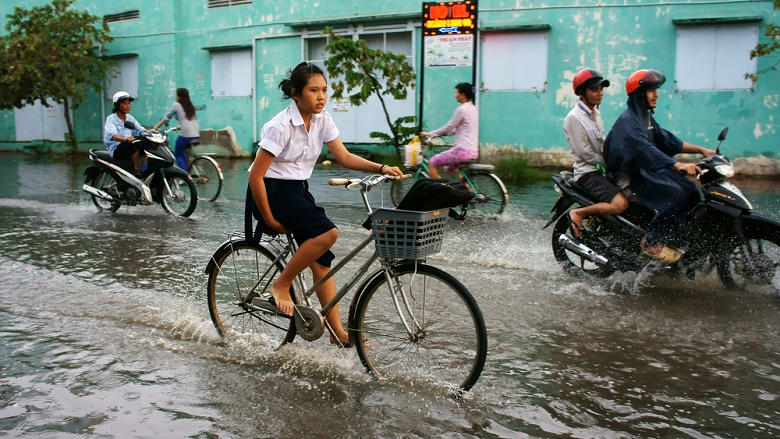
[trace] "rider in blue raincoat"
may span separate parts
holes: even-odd
[[[679,247],[685,244],[684,238],[688,231],[688,223],[685,217],[687,212],[700,199],[696,185],[680,172],[690,176],[702,173],[695,164],[678,162],[672,157],[679,153],[698,153],[707,157],[713,155],[715,151],[685,142],[660,126],[652,116],[658,100],[658,89],[665,81],[664,74],[654,70],[638,70],[629,76],[626,85],[628,96],[627,107],[614,124],[605,141],[604,154],[608,176],[622,188],[628,186],[639,201],[656,213],[648,228],[647,235],[642,241],[641,246],[645,254],[669,264],[675,263],[681,256],[679,252],[667,246]]]

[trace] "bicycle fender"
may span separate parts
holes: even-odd
[[[232,237],[220,244],[220,245],[210,258],[204,271],[207,274],[216,267],[216,261],[221,258],[222,254],[231,250],[233,246],[246,243],[245,239],[238,237]],[[279,250],[266,242],[261,241],[260,246],[267,250],[275,257],[279,255]],[[286,265],[286,261],[282,260],[280,262],[283,266]]]
[[[216,160],[215,160],[211,157],[207,155],[199,155],[194,158],[197,159],[205,159],[212,163],[213,166],[217,169],[218,175],[220,180],[224,180],[224,177],[221,168]]]

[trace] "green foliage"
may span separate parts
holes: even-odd
[[[88,13],[68,9],[76,0],[52,0],[51,4],[26,10],[14,5],[14,14],[9,14],[5,28],[8,32],[0,41],[0,90],[0,109],[21,108],[38,100],[45,106],[48,99],[65,106],[65,114],[71,143],[75,149],[75,138],[69,112],[69,105],[76,109],[83,103],[89,88],[100,92],[103,80],[110,71],[113,62],[100,57],[99,48],[112,41],[107,24],[101,18]]]
[[[531,166],[526,157],[519,155],[499,159],[495,167],[494,173],[498,176],[505,182],[523,182],[543,180],[549,180],[552,176],[553,172],[540,170]]]
[[[390,134],[372,132],[369,136],[382,140],[384,144],[393,145],[400,158],[401,149],[413,135],[409,135],[415,128],[403,127],[402,123],[414,123],[415,116],[401,117],[392,122],[383,97],[390,96],[397,100],[407,99],[407,89],[414,88],[416,76],[412,67],[408,62],[405,55],[370,49],[364,40],[336,35],[329,26],[323,33],[330,37],[325,49],[331,55],[325,62],[331,81],[329,87],[332,91],[331,95],[333,99],[342,99],[347,93],[351,106],[362,106],[373,94],[378,97],[384,111]]]
[[[750,52],[751,59],[755,58],[768,56],[780,51],[780,26],[774,23],[769,23],[766,28],[765,35],[769,40],[765,43],[760,43]],[[780,57],[776,62],[770,66],[753,74],[745,74],[745,77],[755,82],[759,79],[758,75],[771,71],[776,71],[779,63],[780,65]],[[773,0],[773,7],[775,10],[780,9],[780,0]]]
[[[372,132],[368,135],[372,138],[380,140],[380,145],[385,146],[396,146],[396,141],[400,142],[400,145],[405,145],[409,143],[413,137],[417,135],[418,130],[415,124],[416,120],[416,116],[404,116],[396,119],[392,126],[392,132],[397,133],[397,138],[389,135],[383,132]],[[410,126],[405,126],[402,124],[413,124]]]

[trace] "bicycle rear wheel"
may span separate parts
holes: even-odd
[[[475,300],[466,288],[451,275],[435,267],[412,262],[390,268],[390,275],[401,314],[412,330],[412,334],[408,333],[396,309],[394,298],[384,275],[376,276],[359,294],[351,322],[350,336],[365,367],[377,377],[394,377],[415,378],[443,385],[458,392],[469,390],[479,378],[485,364],[487,352],[487,334],[483,317]]]
[[[488,172],[470,172],[466,174],[473,185],[472,189],[476,196],[470,201],[469,210],[476,210],[488,214],[498,214],[502,213],[508,201],[508,196],[506,188],[497,176]]]
[[[216,329],[222,338],[258,338],[276,348],[293,341],[296,334],[294,321],[288,317],[274,314],[252,306],[252,300],[259,297],[269,298],[270,294],[268,288],[284,269],[280,262],[274,263],[274,257],[266,248],[250,245],[241,239],[224,246],[214,254],[208,268],[207,298],[210,315]]]
[[[201,156],[194,159],[191,164],[189,172],[193,182],[196,186],[199,199],[207,201],[215,201],[221,192],[222,184],[222,179],[219,171],[218,166],[214,160],[208,157]]]
[[[408,192],[415,182],[422,178],[429,178],[429,175],[425,171],[420,171],[419,174],[415,174],[417,170],[411,169],[405,169],[402,173],[414,175],[413,177],[402,179],[404,180],[393,180],[390,187],[391,199],[394,206],[398,206],[400,202]]]

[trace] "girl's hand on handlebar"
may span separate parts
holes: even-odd
[[[403,172],[401,171],[399,167],[395,167],[385,166],[382,170],[382,174],[385,175],[392,175],[401,178],[403,178]]]
[[[427,137],[429,136],[429,132],[425,131],[420,131],[419,134],[420,137]]]

